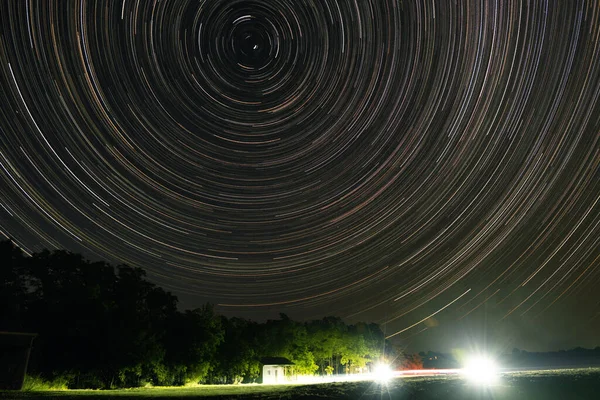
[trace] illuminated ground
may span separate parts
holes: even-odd
[[[310,385],[293,385],[271,386],[254,385],[234,386],[205,386],[194,388],[163,388],[108,391],[24,392],[0,392],[0,398],[9,400],[50,399],[90,398],[97,399],[116,398],[122,400],[128,399],[155,398],[174,399],[172,398],[251,399],[399,399],[525,399],[596,399],[600,390],[600,368],[544,371],[533,371],[504,374],[496,385],[489,387],[483,387],[470,384],[457,375],[422,377],[396,377],[386,385],[369,382],[351,382]]]

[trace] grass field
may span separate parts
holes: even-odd
[[[499,382],[492,387],[483,387],[470,384],[458,376],[412,377],[395,378],[387,384],[382,384],[364,381],[310,385],[280,385],[276,386],[262,385],[206,386],[179,388],[155,388],[103,391],[0,392],[0,399],[13,400],[34,400],[38,399],[51,400],[76,400],[99,399],[140,400],[144,398],[161,399],[192,399],[196,398],[221,399],[409,399],[500,399],[504,400],[523,399],[531,400],[542,399],[600,399],[600,369],[595,369],[583,369],[515,372],[503,374]]]

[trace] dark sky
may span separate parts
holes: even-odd
[[[600,345],[600,78],[600,5],[593,1],[305,0],[39,1],[9,0],[0,2],[0,239],[11,236],[26,252],[64,248],[98,259],[144,267],[152,281],[177,294],[187,309],[211,301],[221,313],[261,320],[283,312],[299,320],[332,315],[381,323],[394,340],[413,349],[449,349],[462,346],[539,350]]]

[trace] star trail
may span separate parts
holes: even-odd
[[[188,306],[211,301],[224,313],[259,318],[282,312],[305,318],[334,314],[353,320],[375,320],[386,325],[388,335],[404,339],[444,321],[465,321],[483,313],[496,323],[544,324],[570,317],[582,341],[600,325],[600,57],[600,5],[597,1],[297,0],[83,0],[61,1],[13,0],[0,2],[0,239],[11,238],[26,252],[64,248],[96,258],[145,268],[151,280],[180,296]]]

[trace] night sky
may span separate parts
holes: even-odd
[[[389,337],[410,348],[443,350],[463,346],[540,350],[600,345],[600,4],[594,1],[424,0],[74,0],[68,1],[8,0],[0,2],[0,239],[11,238],[26,252],[65,248],[98,259],[144,267],[151,281],[177,294],[186,309],[211,301],[219,313],[261,320],[283,313],[300,320],[335,315],[350,321],[380,322]]]

